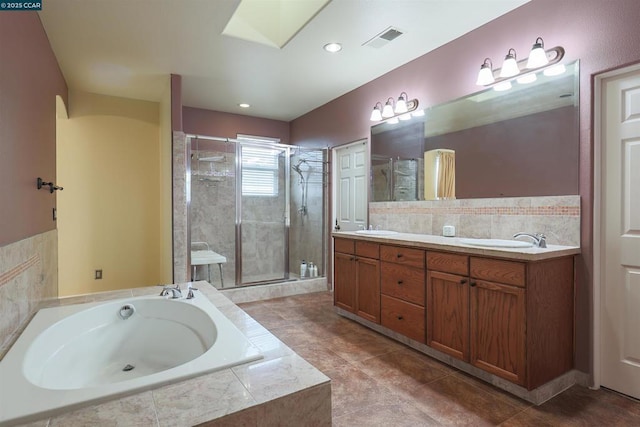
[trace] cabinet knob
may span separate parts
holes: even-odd
[[[350,261],[354,261],[357,259],[354,257],[350,257]]]
[[[403,316],[402,315],[398,315],[397,318],[399,320],[403,320]]]
[[[403,256],[403,254],[399,253],[397,254],[397,258],[402,258]]]
[[[403,280],[398,280],[397,283],[398,285],[402,285],[403,284]]]
[[[472,281],[471,283],[470,281],[470,286],[473,287],[474,287],[478,284],[474,281]]]
[[[462,284],[463,284],[467,283],[467,279],[461,279],[459,283]]]

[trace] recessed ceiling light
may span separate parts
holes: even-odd
[[[339,52],[342,48],[341,44],[339,43],[329,43],[323,46],[323,48],[328,52],[333,53]]]
[[[249,108],[250,106],[250,104],[245,103],[242,103],[238,104],[239,107],[244,108]]]

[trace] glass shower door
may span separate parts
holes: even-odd
[[[240,142],[237,146],[237,158],[240,168],[237,196],[237,237],[240,265],[237,269],[237,283],[244,285],[280,281],[288,278],[289,181],[290,177],[289,166],[289,148],[278,144]]]

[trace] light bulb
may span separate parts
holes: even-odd
[[[476,83],[476,85],[483,86],[491,84],[495,81],[492,69],[492,65],[490,59],[487,57],[481,66]]]
[[[508,53],[505,57],[502,68],[500,73],[500,77],[505,78],[514,76],[520,73],[517,63],[516,58],[516,53],[514,49],[509,49]]]
[[[395,109],[394,110],[395,114],[402,114],[407,112],[408,110],[405,95],[403,92],[399,97],[396,103]]]
[[[388,118],[394,116],[394,112],[391,98],[388,99],[383,109],[381,114],[383,118]]]
[[[526,66],[526,68],[530,69],[542,67],[548,64],[549,62],[544,49],[544,43],[542,38],[538,37],[535,42],[530,53]]]
[[[375,105],[373,109],[370,117],[370,121],[381,121],[382,119],[382,117],[380,109],[379,109],[377,104]]]

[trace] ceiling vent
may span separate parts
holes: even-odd
[[[389,27],[383,31],[375,36],[371,39],[364,43],[363,46],[369,46],[375,48],[380,48],[384,46],[395,39],[403,34],[403,32],[396,28],[392,27]]]

